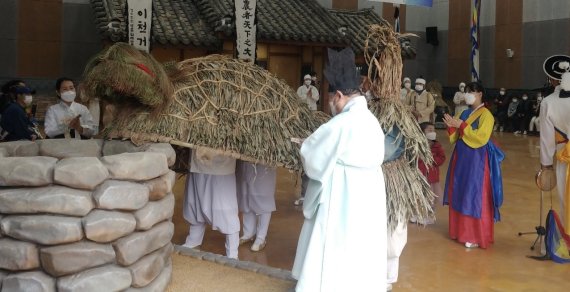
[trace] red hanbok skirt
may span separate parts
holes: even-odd
[[[486,155],[485,164],[482,193],[481,217],[480,219],[462,214],[452,208],[452,204],[449,204],[449,234],[451,238],[462,243],[468,242],[477,244],[482,248],[486,248],[494,242],[494,224],[492,190],[490,180],[490,174],[488,157]],[[454,153],[450,167],[455,167],[456,153]],[[450,190],[448,199],[451,203],[454,190]],[[451,173],[452,177],[454,172],[452,168]]]

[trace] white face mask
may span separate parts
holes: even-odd
[[[405,81],[404,86],[406,89],[410,89],[411,87],[411,83],[410,82],[406,82]]]
[[[423,91],[424,89],[424,85],[422,84],[416,84],[415,86],[415,90],[418,91]]]
[[[464,87],[459,87],[460,92],[464,92]]]
[[[432,141],[436,140],[436,136],[437,136],[436,132],[428,132],[430,133],[426,133],[426,137],[427,139]]]
[[[537,99],[538,102],[541,102],[543,98],[541,97],[543,96],[538,96]]]
[[[518,99],[517,98],[513,98],[512,102],[513,101],[514,102],[518,102]]]
[[[500,91],[500,95],[505,95],[505,91]]]
[[[333,117],[337,115],[336,107],[335,106],[333,102],[334,101],[329,101],[329,105],[331,112],[331,114]]]
[[[308,86],[311,85],[311,80],[306,80],[305,79],[304,84]]]
[[[61,99],[66,102],[73,102],[75,100],[76,96],[76,92],[74,91],[66,91],[62,93],[61,94]]]
[[[33,99],[32,95],[28,95],[24,96],[24,102],[26,105],[30,105],[32,103]]]
[[[475,95],[472,93],[466,93],[465,96],[465,101],[467,105],[471,105],[475,103],[476,99]]]
[[[523,101],[524,100],[527,100],[528,98],[528,96],[522,96]]]

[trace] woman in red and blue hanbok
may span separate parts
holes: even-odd
[[[466,86],[467,92],[465,98],[469,108],[453,117],[446,115],[444,120],[448,127],[448,132],[451,144],[455,143],[455,147],[450,160],[445,184],[444,205],[449,205],[449,234],[451,238],[465,244],[466,247],[471,248],[477,247],[486,248],[494,242],[494,222],[500,220],[499,208],[501,207],[503,199],[502,180],[500,164],[504,157],[504,153],[490,140],[494,124],[494,116],[484,105],[484,89],[480,83],[473,82]]]

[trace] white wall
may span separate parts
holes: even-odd
[[[331,9],[332,7],[332,0],[317,0],[317,3],[318,1],[320,5],[326,8]],[[282,0],[285,1],[287,0]]]
[[[523,0],[523,22],[530,22],[552,20],[570,18],[570,0]]]
[[[439,30],[448,30],[449,22],[449,0],[433,0],[433,7],[413,6],[406,6],[406,31],[413,32],[417,32],[421,31],[425,32],[425,28],[428,27],[437,26]]]
[[[373,7],[375,12],[379,15],[382,16],[383,6],[383,2],[373,1],[363,0],[359,0],[358,3],[358,9],[372,8]]]
[[[480,26],[483,27],[490,26],[494,26],[496,23],[496,0],[484,0],[481,5]]]

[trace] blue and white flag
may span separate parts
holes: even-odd
[[[470,58],[471,64],[471,77],[472,81],[480,81],[479,70],[479,50],[480,42],[479,23],[481,3],[481,0],[472,0],[472,5],[471,9],[472,13],[471,22],[470,38],[472,47],[471,48],[471,54]]]
[[[372,0],[370,1],[381,2],[392,3],[397,4],[410,5],[419,6],[432,7],[433,5],[433,0]]]

